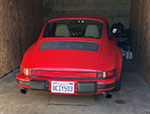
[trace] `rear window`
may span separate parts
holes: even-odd
[[[43,35],[43,38],[58,37],[70,37],[75,38],[73,37],[82,38],[100,38],[102,37],[103,27],[103,23],[99,21],[87,20],[60,20],[56,21],[50,22],[46,25]]]

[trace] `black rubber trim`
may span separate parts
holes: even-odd
[[[116,75],[112,76],[114,77],[106,78],[71,78],[59,77],[51,77],[39,76],[30,76],[30,77],[43,78],[56,79],[83,79],[81,80],[88,79],[96,80],[99,79],[108,79],[116,77]]]
[[[47,80],[43,80],[31,79],[30,82],[30,89],[34,91],[38,91],[49,92],[49,81]],[[37,83],[43,83],[43,87],[38,87],[40,85]],[[37,87],[35,87],[36,86],[37,84]],[[33,85],[34,83],[34,86]],[[41,89],[42,88],[44,89]]]
[[[97,89],[106,89],[114,87],[116,83],[111,83],[113,84],[99,84],[97,85]]]
[[[96,81],[92,81],[86,82],[78,81],[77,84],[77,93],[80,94],[95,94],[97,91],[97,85]]]
[[[43,42],[40,47],[40,50],[75,50],[86,51],[90,51],[97,52],[99,48],[99,44],[92,42],[85,42],[81,41],[83,42],[79,41],[52,41],[50,42]]]

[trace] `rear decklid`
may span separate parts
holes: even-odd
[[[96,70],[97,65],[99,58],[101,46],[101,42],[97,40],[90,41],[80,40],[58,40],[54,39],[56,40],[46,41],[42,41],[39,46],[37,55],[35,58],[35,66],[41,68],[66,68],[83,69],[87,69]]]
[[[36,46],[32,47],[27,52],[25,55],[21,66],[25,68],[35,69],[35,75],[38,76],[47,76],[52,77],[50,76],[58,77],[62,77],[62,76],[67,78],[71,76],[78,78],[95,78],[96,76],[97,67],[102,46],[102,41],[98,39],[78,39],[60,38],[57,38],[53,39],[43,39],[37,42]]]

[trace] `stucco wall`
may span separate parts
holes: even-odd
[[[41,25],[43,24],[43,17],[42,4],[42,0],[0,0],[0,77],[4,76],[5,74],[9,72],[13,69],[20,65],[20,64],[23,54],[28,47],[38,38],[38,35],[41,29]]]
[[[150,0],[132,0],[131,11],[131,40],[134,53],[135,58],[137,65],[142,73],[146,80],[150,83]]]

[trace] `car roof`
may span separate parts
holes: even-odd
[[[58,16],[54,17],[48,21],[60,19],[72,19],[70,18],[75,19],[81,18],[80,19],[82,18],[85,19],[96,19],[100,20],[104,22],[107,22],[107,20],[102,17],[93,15],[60,15],[62,16]]]

